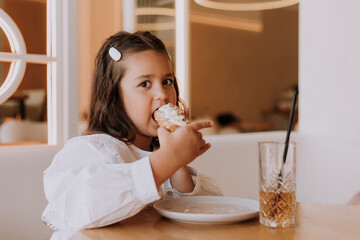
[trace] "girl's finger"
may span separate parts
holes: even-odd
[[[158,135],[159,136],[163,135],[170,134],[170,133],[167,129],[163,127],[159,127],[157,131]]]
[[[204,128],[208,128],[213,126],[213,122],[211,121],[201,121],[197,122],[193,122],[187,125],[187,127],[189,127],[196,131],[197,131]]]
[[[200,148],[200,154],[199,155],[203,154],[204,153],[209,149],[210,149],[211,145],[210,143],[206,143],[203,147]]]

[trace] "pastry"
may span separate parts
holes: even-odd
[[[164,105],[157,109],[154,113],[154,118],[161,127],[165,127],[167,129],[171,132],[173,132],[178,128],[186,125],[185,116],[184,111],[180,108],[177,106],[173,106],[173,105],[169,103],[165,105]]]

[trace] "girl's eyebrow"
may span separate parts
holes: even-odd
[[[141,75],[135,78],[135,80],[138,80],[147,78],[151,78],[155,75],[151,74],[143,74],[145,75]],[[167,73],[163,75],[163,78],[169,77],[173,77],[173,73]]]
[[[141,75],[135,78],[135,80],[141,80],[147,78],[149,78],[154,75],[148,74],[144,74],[146,75]]]
[[[173,73],[168,73],[164,75],[164,79],[166,77],[173,77]]]

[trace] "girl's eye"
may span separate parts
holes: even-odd
[[[174,81],[175,80],[169,79],[165,79],[163,82],[163,84],[168,85],[172,85]]]
[[[143,82],[138,86],[143,87],[145,88],[150,86],[150,82],[149,81],[145,81]]]

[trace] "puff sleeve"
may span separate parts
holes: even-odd
[[[83,140],[72,140],[55,156],[53,161],[49,168],[44,172],[44,189],[48,204],[42,216],[42,220],[55,230],[70,229],[79,229],[99,227],[108,225],[117,222],[134,215],[150,203],[157,200],[161,197],[155,185],[148,156],[137,160],[132,156],[125,143],[118,144],[117,149],[110,147],[111,143],[106,143],[89,138],[79,137]]]

